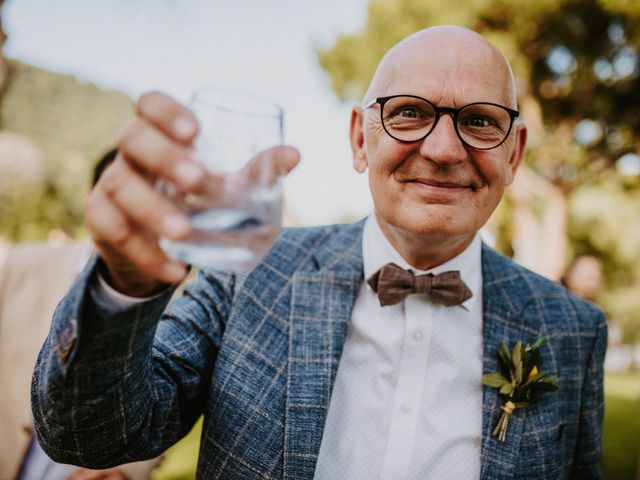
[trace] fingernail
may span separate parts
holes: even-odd
[[[173,130],[175,135],[181,139],[187,139],[194,135],[196,130],[196,126],[194,122],[191,118],[187,117],[178,117],[173,123]]]
[[[190,229],[190,223],[183,217],[179,215],[168,215],[163,218],[162,223],[162,228],[164,233],[168,236],[175,237],[179,237],[186,234]]]
[[[178,178],[183,182],[190,184],[195,183],[200,180],[205,171],[202,166],[192,161],[183,160],[178,162],[175,167],[175,173]]]

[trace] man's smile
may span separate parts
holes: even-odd
[[[461,193],[470,190],[474,192],[483,186],[482,181],[472,180],[460,180],[444,179],[440,180],[429,177],[417,176],[407,176],[400,174],[395,176],[397,181],[402,184],[412,184],[426,191],[431,191],[435,193],[448,194]]]

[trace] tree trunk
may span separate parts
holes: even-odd
[[[515,234],[513,240],[514,259],[519,263],[548,278],[559,281],[563,274],[568,242],[567,235],[567,201],[563,192],[556,186],[542,178],[527,166],[523,165],[520,170],[513,185],[508,193],[513,202],[514,209],[513,218]]]

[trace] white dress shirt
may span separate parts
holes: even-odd
[[[377,480],[479,479],[482,419],[482,297],[481,240],[478,234],[471,243],[459,256],[427,272],[436,274],[457,269],[474,295],[461,306],[447,307],[431,303],[426,295],[412,294],[399,304],[381,307],[375,292],[363,281],[352,313],[332,395],[314,478],[318,480]],[[363,234],[363,255],[365,280],[389,261],[418,273],[428,273],[410,267],[384,236],[375,218],[367,218]]]

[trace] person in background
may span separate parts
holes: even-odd
[[[355,170],[367,173],[375,210],[371,216],[354,224],[284,229],[269,252],[247,276],[206,268],[182,296],[168,305],[175,284],[185,278],[188,268],[163,254],[157,238],[184,239],[192,229],[184,214],[152,186],[158,176],[191,193],[220,184],[222,179],[206,172],[191,158],[198,125],[189,110],[159,92],[143,95],[137,104],[138,117],[122,132],[118,157],[97,186],[87,203],[86,222],[100,252],[62,301],[34,372],[32,404],[37,434],[49,454],[95,466],[154,455],[181,438],[201,414],[205,413],[198,469],[200,479],[360,480],[365,479],[602,479],[600,468],[603,409],[603,364],[607,332],[603,312],[558,285],[529,271],[484,245],[478,233],[496,207],[522,162],[528,129],[518,118],[514,77],[504,56],[480,35],[462,27],[436,26],[413,34],[385,53],[362,103],[352,110],[350,136]],[[491,384],[483,386],[483,374],[496,373],[507,356],[519,384],[553,374],[559,390],[545,391],[530,402],[507,402]],[[292,169],[300,157],[294,149],[283,147],[279,159],[283,172]],[[538,349],[524,372],[519,345]],[[507,395],[515,384],[510,380],[500,387]]]
[[[0,480],[22,479],[28,480],[145,480],[149,478],[150,471],[159,463],[159,459],[125,465],[105,470],[93,470],[54,462],[42,450],[34,437],[29,398],[29,385],[38,351],[50,328],[50,319],[57,304],[93,253],[91,242],[68,242],[64,243],[36,243],[15,245],[9,251],[4,264],[0,266],[0,383],[2,387],[0,397]],[[93,186],[97,182],[101,172],[115,159],[116,151],[112,150],[103,156],[94,169]]]
[[[596,302],[597,297],[603,286],[603,279],[602,262],[597,257],[589,255],[579,255],[573,259],[562,278],[561,283],[579,296],[590,302]]]

